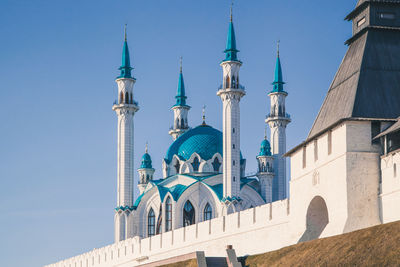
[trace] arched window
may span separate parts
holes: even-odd
[[[162,206],[160,203],[159,217],[158,215],[157,224],[156,233],[157,235],[161,233],[162,217]]]
[[[127,91],[125,94],[125,103],[128,104],[129,104],[129,94]]]
[[[149,180],[149,175],[147,173],[147,178],[146,182],[150,181]]]
[[[171,231],[172,229],[172,206],[171,199],[169,196],[166,201],[166,223],[165,228],[166,232]]]
[[[180,169],[180,165],[179,161],[176,161],[176,164],[174,166],[177,174],[179,174]]]
[[[131,93],[130,98],[130,104],[133,104],[133,95]]]
[[[120,94],[120,102],[118,103],[122,104],[124,101],[124,96],[122,91]]]
[[[187,201],[185,204],[183,211],[183,225],[184,227],[189,226],[195,223],[195,211],[193,207],[193,206],[190,201]]]
[[[181,129],[184,129],[185,127],[184,119],[182,117],[181,122]]]
[[[230,88],[230,79],[228,75],[226,78],[226,81],[225,88]]]
[[[263,161],[261,164],[261,172],[265,172],[266,168],[265,170],[265,164]]]
[[[155,234],[155,214],[152,208],[151,208],[148,214],[148,236],[154,236]]]
[[[192,165],[194,172],[198,172],[200,163],[198,157],[195,157],[192,163]]]
[[[236,88],[236,81],[235,76],[232,76],[232,88]]]
[[[214,171],[217,172],[218,172],[221,165],[221,164],[218,159],[216,156],[212,164],[213,166]]]
[[[207,203],[204,209],[204,221],[211,220],[212,218],[212,209],[210,205],[208,204],[210,203]]]

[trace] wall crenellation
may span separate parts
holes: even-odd
[[[218,240],[223,243],[225,237],[228,239],[241,234],[258,229],[278,225],[283,225],[289,221],[289,200],[286,199],[224,216],[205,221],[186,227],[179,228],[165,233],[143,239],[136,237],[124,240],[105,247],[99,248],[75,257],[46,266],[49,267],[73,267],[110,266],[110,264],[123,264],[132,260],[139,264],[147,263],[158,260],[163,254],[167,253],[170,257],[181,254],[185,251],[198,251],[199,244],[206,248],[208,243],[212,243]],[[223,245],[221,249],[226,249]]]

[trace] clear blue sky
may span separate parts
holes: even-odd
[[[1,125],[0,154],[0,266],[39,266],[61,260],[113,242],[113,209],[116,204],[117,117],[111,109],[117,90],[114,80],[118,74],[123,40],[123,25],[128,22],[128,39],[136,78],[135,97],[141,108],[135,117],[136,168],[148,140],[156,176],[160,177],[161,161],[171,143],[171,139],[167,132],[172,123],[172,107],[177,87],[180,55],[184,57],[184,72],[188,102],[192,107],[189,117],[190,126],[201,124],[201,107],[207,105],[207,123],[221,130],[221,102],[215,93],[222,80],[219,63],[223,58],[229,18],[229,0],[145,0],[89,0],[85,1],[25,0],[0,0],[0,115]],[[270,108],[266,92],[271,89],[276,53],[276,40],[281,39],[281,53],[286,89],[289,93],[287,108],[293,119],[287,130],[289,149],[305,139],[346,49],[344,41],[351,36],[351,24],[342,19],[356,4],[355,0],[322,1],[318,0],[237,0],[234,7],[234,19],[240,59],[244,62],[241,72],[241,83],[246,86],[247,94],[241,103],[242,121],[241,150],[247,161],[247,172],[255,171],[255,158],[264,134],[264,118]]]

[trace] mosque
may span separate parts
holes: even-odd
[[[254,177],[245,177],[246,160],[240,152],[240,101],[247,93],[241,82],[239,72],[242,65],[236,45],[236,37],[231,13],[224,59],[220,63],[222,70],[222,84],[215,93],[222,101],[223,132],[205,123],[204,116],[202,125],[189,127],[188,114],[190,107],[186,96],[182,66],[180,70],[177,94],[172,108],[174,119],[169,133],[173,140],[162,162],[162,177],[154,177],[155,170],[147,147],[138,170],[139,182],[134,181],[135,171],[133,157],[134,115],[140,109],[133,95],[133,88],[136,80],[132,74],[127,39],[125,34],[120,74],[116,80],[118,87],[118,99],[113,108],[118,118],[118,145],[117,206],[115,210],[115,244],[57,263],[52,266],[155,266],[146,264],[202,250],[207,255],[216,256],[224,254],[226,245],[233,245],[239,256],[260,253],[305,241],[349,232],[384,223],[400,220],[400,180],[397,168],[400,159],[400,0],[359,0],[355,8],[345,19],[352,22],[353,35],[346,42],[348,50],[335,76],[320,110],[306,140],[288,152],[286,148],[286,127],[292,120],[286,111],[285,100],[289,93],[285,91],[279,52],[277,56],[275,78],[269,91],[270,111],[265,120],[270,129],[270,140],[261,140],[260,152],[256,157],[258,168]],[[286,175],[286,158],[290,158],[290,184]],[[140,193],[135,202],[134,188],[137,184]]]
[[[146,148],[138,173],[140,178],[138,184],[140,194],[134,203],[133,130],[133,117],[139,108],[133,97],[133,88],[135,81],[130,63],[128,44],[126,36],[123,48],[121,72],[116,81],[118,85],[118,102],[112,107],[118,117],[118,198],[115,216],[115,240],[119,241],[136,236],[147,237],[239,211],[286,198],[287,179],[286,174],[286,162],[283,155],[286,151],[286,126],[290,121],[290,117],[285,110],[285,99],[288,93],[284,91],[280,59],[278,51],[274,83],[269,94],[271,101],[271,111],[266,120],[271,129],[272,147],[266,137],[261,143],[260,153],[257,157],[258,165],[257,177],[245,177],[246,160],[240,152],[240,99],[246,95],[245,87],[240,84],[240,68],[243,63],[239,60],[233,21],[231,13],[224,59],[220,62],[223,72],[222,83],[217,92],[223,104],[223,132],[219,131],[206,123],[204,116],[202,125],[191,128],[188,121],[188,113],[191,107],[187,103],[183,74],[181,65],[176,101],[172,108],[174,115],[173,125],[169,132],[173,140],[162,162],[162,178],[155,178],[151,157]]]

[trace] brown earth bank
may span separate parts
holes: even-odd
[[[282,266],[381,266],[400,266],[400,222],[395,222],[369,228],[337,236],[310,241],[283,248],[279,250],[263,254],[245,257],[241,259],[242,265],[247,267]]]
[[[197,265],[197,261],[196,259],[193,259],[185,261],[182,262],[174,263],[166,265],[163,265],[163,267],[195,267],[199,266]]]

